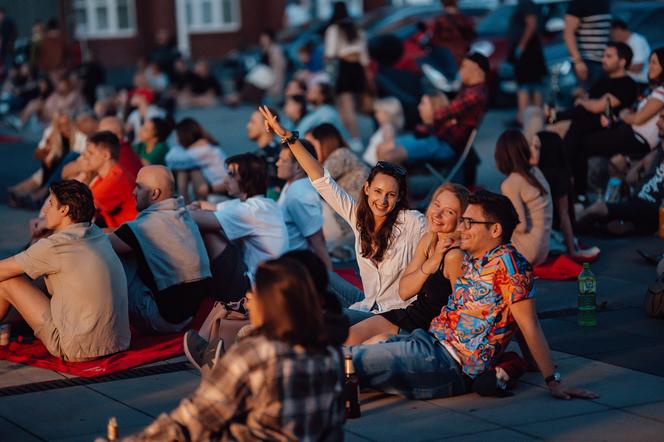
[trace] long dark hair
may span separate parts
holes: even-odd
[[[277,259],[264,262],[258,266],[255,276],[255,290],[254,295],[261,304],[263,316],[263,324],[254,332],[294,345],[300,345],[312,349],[321,349],[328,344],[327,332],[324,326],[320,297],[308,271],[301,263],[291,258],[282,257]]]
[[[378,232],[374,232],[375,226],[374,216],[369,206],[367,196],[363,191],[357,206],[356,215],[356,227],[360,235],[361,254],[365,258],[373,259],[377,262],[381,262],[384,257],[385,252],[390,245],[393,230],[398,216],[401,211],[408,209],[407,200],[407,185],[406,174],[398,172],[399,166],[393,167],[392,163],[380,162],[372,168],[367,179],[366,184],[370,186],[375,177],[380,173],[394,178],[397,182],[399,186],[398,199],[394,208],[388,215]]]
[[[348,12],[346,3],[342,1],[336,1],[333,5],[333,12],[327,27],[336,24],[344,35],[347,42],[353,42],[358,38],[359,34],[357,27]]]
[[[522,133],[517,130],[506,130],[501,134],[496,143],[495,156],[496,165],[499,171],[507,176],[512,173],[520,174],[526,181],[537,189],[542,196],[548,193],[543,185],[538,181],[531,171],[530,158],[530,149],[528,143]]]
[[[651,56],[653,55],[657,58],[659,63],[662,68],[662,71],[659,76],[651,81],[651,85],[658,86],[664,83],[664,47],[660,47],[652,51]]]
[[[211,145],[218,145],[218,142],[213,137],[209,135],[197,121],[192,118],[187,117],[176,124],[176,132],[179,143],[184,147],[187,148],[199,139],[206,139]]]
[[[311,129],[311,134],[320,144],[320,151],[321,157],[318,158],[319,162],[324,163],[331,153],[340,148],[344,148],[348,145],[339,131],[332,123],[323,123]]]

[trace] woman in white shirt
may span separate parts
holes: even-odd
[[[326,172],[318,160],[308,153],[294,135],[283,128],[266,107],[259,108],[266,121],[266,127],[287,142],[293,154],[309,177],[313,185],[325,200],[351,227],[355,235],[355,251],[365,293],[351,289],[335,273],[331,274],[330,290],[338,296],[345,307],[350,306],[351,311],[347,313],[353,323],[373,312],[382,312],[407,306],[414,298],[404,301],[399,297],[399,279],[414,253],[420,239],[427,230],[425,217],[419,212],[406,209],[406,171],[393,163],[379,162],[370,172],[358,202],[341,188]],[[356,316],[352,310],[361,312]]]
[[[338,63],[336,74],[336,91],[341,118],[344,125],[351,135],[350,146],[355,150],[359,150],[356,146],[361,147],[361,143],[355,108],[355,96],[363,92],[366,87],[366,79],[365,70],[369,63],[369,59],[366,38],[357,27],[349,15],[344,2],[335,2],[333,13],[325,33],[324,39],[325,49],[324,53],[326,60]]]

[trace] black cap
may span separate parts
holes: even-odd
[[[489,59],[484,55],[478,52],[472,52],[468,54],[464,57],[470,60],[477,64],[488,77],[490,70],[490,66]]]

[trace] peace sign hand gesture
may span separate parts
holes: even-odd
[[[269,110],[267,106],[259,106],[258,110],[264,118],[264,123],[266,132],[273,133],[278,136],[285,139],[288,135],[288,131],[283,128],[277,120],[277,117]]]

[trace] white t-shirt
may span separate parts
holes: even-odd
[[[360,238],[356,225],[357,202],[334,181],[326,170],[325,176],[313,181],[313,186],[333,209],[349,223],[355,235],[355,248],[359,270],[363,285],[365,295],[365,299],[350,306],[352,309],[368,311],[373,309],[382,312],[400,308],[404,308],[416,299],[415,297],[405,301],[399,297],[399,283],[402,273],[412,258],[418,243],[423,234],[427,232],[427,223],[423,214],[414,210],[402,210],[399,214],[393,229],[389,247],[385,252],[383,260],[377,265],[369,259],[362,256]]]
[[[225,177],[227,172],[225,164],[226,154],[220,147],[207,144],[186,149],[179,145],[174,145],[168,152],[165,158],[166,164],[168,168],[176,171],[200,168],[208,183],[214,186],[222,183]]]
[[[657,121],[659,117],[659,113],[657,113],[642,125],[632,125],[633,131],[645,139],[649,145],[651,149],[657,146],[659,142],[659,137],[657,125]],[[648,96],[639,102],[638,107],[639,111],[649,100],[654,99],[664,103],[664,86],[659,86],[652,91]]]
[[[259,263],[267,260],[277,258],[288,250],[288,233],[280,210],[275,201],[262,196],[253,196],[244,201],[237,199],[225,201],[218,204],[215,215],[229,240],[238,242],[243,250],[244,261],[252,278]]]
[[[649,58],[651,50],[647,40],[640,34],[632,32],[626,43],[633,50],[632,65],[639,64],[643,64],[641,71],[637,73],[628,72],[628,75],[637,82],[642,83],[648,83],[647,75]]]
[[[277,203],[281,209],[283,218],[288,232],[289,243],[288,250],[301,250],[309,248],[306,238],[318,232],[323,226],[322,204],[318,193],[311,184],[310,180],[306,178],[302,178],[285,185],[280,195]]]

